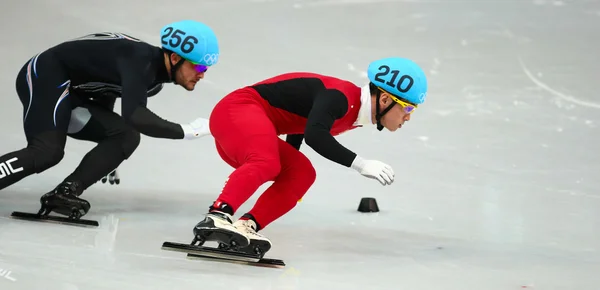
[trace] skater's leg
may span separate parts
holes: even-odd
[[[220,155],[227,163],[236,168],[229,176],[221,193],[213,204],[205,219],[196,225],[194,233],[197,238],[220,241],[225,244],[229,244],[231,240],[242,247],[249,243],[248,238],[233,227],[231,217],[240,206],[253,195],[262,184],[275,178],[280,170],[277,135],[274,126],[266,115],[262,107],[257,103],[242,97],[236,101],[223,100],[214,108],[210,118],[211,132],[214,138]]]
[[[23,113],[23,119],[24,129],[27,141],[27,147],[17,151],[11,152],[0,157],[0,190],[5,188],[35,173],[40,173],[60,162],[64,155],[64,148],[66,140],[66,132],[69,121],[71,108],[71,101],[69,97],[69,79],[58,62],[47,52],[32,58],[20,71],[16,80],[16,89],[24,108]]]
[[[227,156],[219,144],[215,140],[215,144],[217,152],[222,159],[224,161],[229,165],[234,168],[237,168],[241,165]]]
[[[250,240],[250,247],[246,250],[251,253],[257,251],[263,254],[267,252],[271,247],[271,243],[269,239],[257,232],[263,229],[275,220],[291,210],[304,195],[312,185],[316,178],[316,172],[310,161],[300,152],[282,139],[278,142],[282,169],[272,185],[260,196],[255,205],[251,210],[234,223],[235,227],[246,235]]]
[[[280,139],[279,146],[279,151],[281,159],[282,169],[272,185],[260,196],[255,205],[250,211],[241,218],[241,220],[250,219],[256,221],[256,231],[266,228],[272,222],[290,211],[304,195],[316,180],[316,171],[307,157],[284,141]]]
[[[243,105],[232,105],[220,107],[216,107],[211,116],[210,122],[211,126],[211,132],[218,146],[220,154],[226,162],[236,168],[229,176],[221,192],[213,206],[214,209],[222,209],[218,206],[224,204],[229,205],[228,213],[233,215],[242,204],[250,198],[261,185],[276,178],[281,169],[279,150],[279,141],[274,126],[260,105],[250,103]]]
[[[94,102],[87,101],[73,110],[71,114],[71,121],[69,127],[69,136],[76,139],[89,141],[97,143],[95,147],[85,155],[78,166],[64,181],[76,181],[80,184],[82,192],[118,167],[122,162],[130,157],[137,148],[140,142],[140,133],[136,131],[130,126],[117,114]]]
[[[131,155],[140,142],[139,134],[126,125],[120,116],[94,103],[75,98],[78,106],[72,111],[68,130],[70,136],[76,139],[95,142],[99,144],[85,155],[79,166],[52,191],[44,195],[41,200],[43,207],[64,215],[72,215],[74,211],[79,218],[90,210],[90,203],[79,197],[88,187],[113,170],[125,159]]]

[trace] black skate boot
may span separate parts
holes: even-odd
[[[81,193],[80,185],[76,182],[69,182],[65,181],[57,186],[54,190],[43,195],[40,200],[41,204],[41,208],[38,214],[43,215],[47,215],[51,212],[55,212],[67,216],[72,219],[79,219],[89,211],[90,207],[89,202],[78,197]]]
[[[199,242],[199,246],[203,245],[205,241],[215,241],[219,243],[219,248],[223,248],[225,247],[234,249],[241,247],[248,247],[250,240],[232,224],[231,215],[223,212],[213,210],[212,212],[207,213],[205,219],[198,223],[193,229],[194,237],[192,244]]]

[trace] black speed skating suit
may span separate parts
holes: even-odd
[[[16,90],[23,105],[23,124],[28,147],[0,156],[0,191],[34,173],[40,173],[60,162],[64,155],[66,137],[96,142],[97,146],[86,155],[76,169],[58,186],[77,195],[116,168],[135,151],[140,141],[140,133],[159,138],[182,139],[184,134],[181,126],[158,117],[146,107],[148,97],[159,93],[163,84],[171,81],[164,62],[162,49],[120,33],[97,33],[61,43],[32,57],[22,68],[16,77]],[[112,111],[115,98],[122,98],[121,116]]]

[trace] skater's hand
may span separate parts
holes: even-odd
[[[184,132],[184,139],[188,140],[192,140],[203,137],[203,136],[210,135],[209,124],[208,119],[203,118],[199,118],[188,124],[183,124],[181,125]]]
[[[366,160],[358,156],[357,155],[351,166],[351,168],[359,172],[361,175],[378,180],[382,185],[390,185],[393,183],[395,175],[393,169],[388,165],[379,161],[375,160]]]
[[[111,185],[116,184],[120,184],[120,178],[118,174],[117,169],[116,169],[109,174],[101,179],[102,184],[103,183],[106,183],[108,179],[108,181]]]

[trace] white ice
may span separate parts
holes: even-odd
[[[258,268],[226,263],[185,260],[185,255],[159,249],[163,241],[190,242],[193,228],[216,196],[231,169],[217,155],[211,137],[191,142],[144,138],[136,153],[120,167],[122,184],[118,186],[96,184],[83,195],[93,206],[86,218],[98,220],[101,227],[89,229],[9,219],[12,211],[37,211],[40,197],[64,178],[94,144],[69,140],[63,162],[42,174],[30,176],[0,193],[0,289],[94,290],[99,289],[367,289],[451,290],[558,289],[594,290],[600,288],[600,136],[600,99],[597,94],[600,72],[600,2],[596,0],[442,1],[224,0],[132,1],[10,0],[3,4],[0,20],[2,42],[0,59],[1,131],[0,154],[23,148],[22,109],[14,88],[16,74],[26,60],[38,52],[62,41],[92,32],[117,31],[131,34],[158,45],[158,32],[164,23],[189,17],[210,24],[219,36],[222,52],[219,64],[211,70],[193,93],[171,85],[148,103],[151,109],[166,119],[183,123],[209,114],[215,103],[229,91],[280,73],[300,70],[331,74],[364,85],[366,66],[374,59],[393,55],[411,58],[423,65],[429,75],[430,91],[426,104],[419,108],[408,125],[393,134],[371,128],[359,129],[340,136],[338,140],[364,157],[379,159],[393,165],[398,179],[388,188],[320,157],[304,144],[303,149],[318,170],[318,179],[298,207],[263,231],[275,243],[268,256],[285,260],[285,269]],[[381,211],[375,214],[360,214],[356,210],[361,197],[376,197]],[[258,193],[239,212],[249,209]]]

